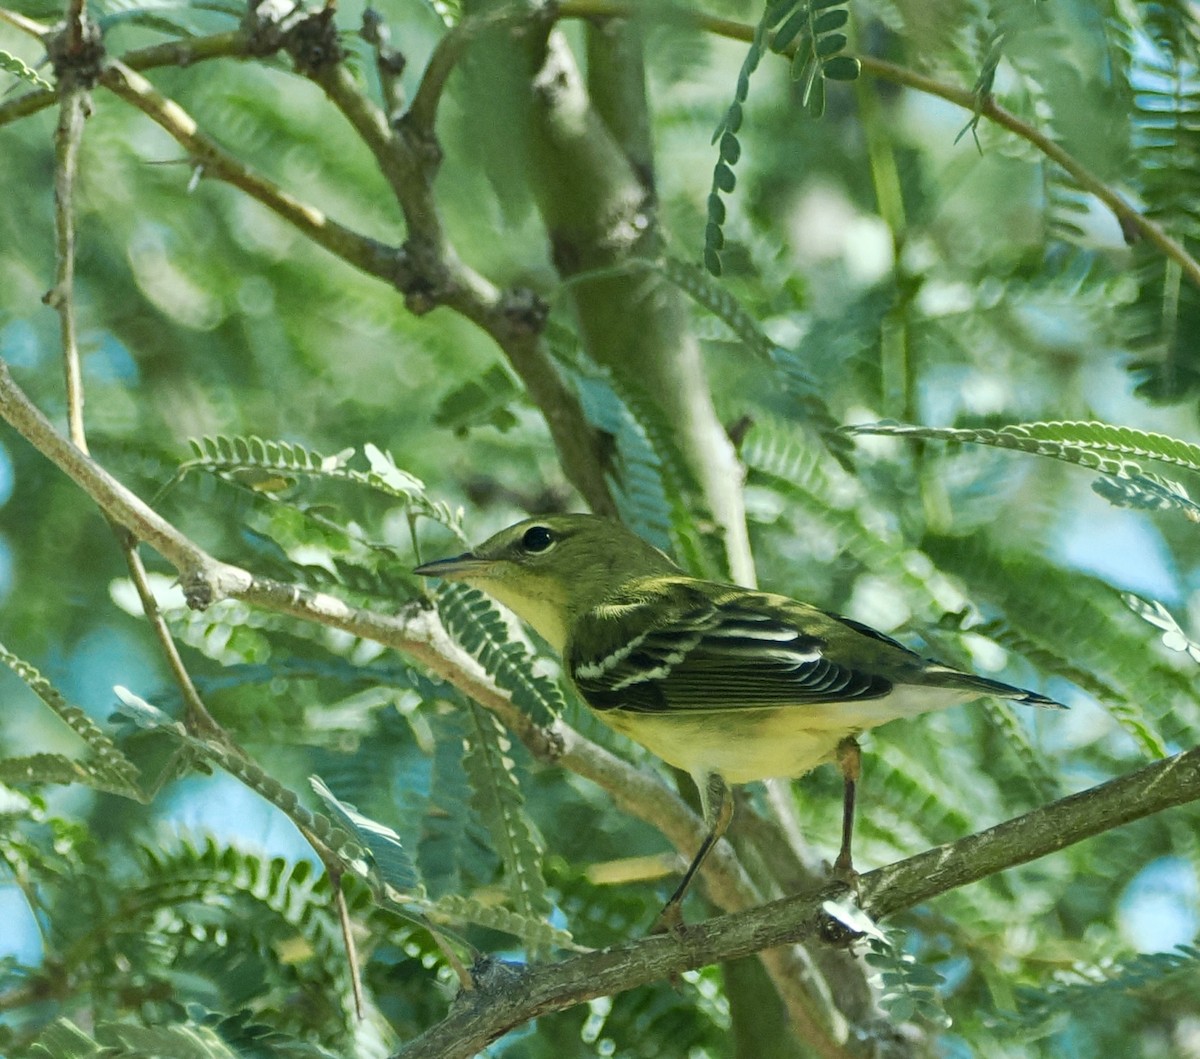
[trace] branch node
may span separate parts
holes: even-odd
[[[452,286],[445,264],[438,250],[419,241],[409,240],[402,248],[401,262],[395,273],[395,285],[404,296],[406,308],[416,316],[425,315],[445,303],[452,292]]]
[[[391,125],[403,137],[406,144],[418,162],[427,180],[432,180],[443,160],[445,154],[432,130],[423,127],[414,118],[411,110],[392,120]]]
[[[345,58],[345,52],[338,38],[337,26],[334,21],[335,8],[328,7],[298,22],[286,33],[284,41],[287,52],[292,58],[297,72],[309,77],[318,77],[322,71],[338,64]]]
[[[841,919],[823,910],[818,913],[815,924],[815,935],[822,942],[832,947],[849,949],[859,940],[865,936],[863,932],[854,929]]]
[[[549,313],[549,305],[536,291],[526,287],[514,287],[505,291],[501,297],[500,311],[513,338],[536,337],[543,332]]]
[[[541,744],[538,755],[540,761],[550,764],[556,764],[564,753],[566,746],[564,737],[559,724],[555,723],[551,726],[540,728]]]
[[[181,572],[179,580],[188,607],[193,610],[202,611],[217,602],[244,592],[251,587],[253,580],[250,574],[239,568],[205,558]]]
[[[190,610],[204,611],[217,600],[216,593],[213,585],[206,572],[200,569],[195,569],[180,577],[180,583],[183,590],[186,604]]]
[[[477,996],[513,991],[527,974],[524,966],[482,954],[472,965],[470,972]],[[469,994],[460,991],[456,1000],[470,1000]]]
[[[102,32],[98,23],[84,17],[74,27],[65,24],[45,38],[46,48],[60,91],[71,88],[92,89],[101,77],[106,56]]]
[[[369,5],[363,12],[359,36],[374,49],[384,102],[390,118],[402,113],[404,102],[404,93],[399,79],[407,65],[407,58],[401,51],[391,46],[391,32],[383,16]]]
[[[424,316],[439,306],[440,301],[432,285],[422,279],[414,279],[403,290],[405,306],[414,316]]]
[[[288,34],[308,15],[292,0],[250,0],[247,12],[240,26],[246,37],[246,55],[258,57],[266,57],[274,54],[286,46]]]

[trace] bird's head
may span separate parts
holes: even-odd
[[[678,573],[678,568],[667,556],[616,521],[594,515],[568,514],[529,518],[499,532],[474,549],[460,555],[423,564],[414,571],[421,575],[462,581],[487,593],[534,627],[557,650],[561,651],[573,619],[639,576]]]

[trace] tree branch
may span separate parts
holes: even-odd
[[[263,609],[336,628],[403,652],[496,715],[539,760],[569,769],[601,786],[623,810],[659,829],[677,849],[690,857],[707,831],[702,821],[656,775],[638,770],[561,722],[549,729],[541,728],[498,687],[475,658],[455,644],[431,609],[412,606],[396,617],[353,607],[331,595],[258,577],[211,557],[60,435],[13,381],[5,363],[0,359],[0,415],[89,494],[108,518],[151,545],[179,571],[190,604],[203,607],[224,598],[236,598]],[[826,1037],[821,1016],[804,984],[812,973],[795,951],[786,949],[764,954],[764,960],[797,1026],[806,1027],[813,1039]],[[760,904],[761,896],[727,843],[720,843],[708,860],[702,877],[712,901],[728,911]]]
[[[476,970],[476,991],[458,995],[447,1018],[399,1051],[396,1059],[451,1059],[470,1056],[512,1029],[536,1017],[598,997],[675,976],[686,970],[799,941],[847,942],[854,937],[838,917],[825,908],[827,902],[846,898],[846,887],[837,883],[817,891],[793,896],[747,911],[718,917],[668,935],[650,937],[549,965],[516,965],[494,962]],[[859,881],[861,908],[878,920],[1016,865],[1026,863],[1113,828],[1162,810],[1200,799],[1200,749],[1193,749],[1058,801],[978,833],[863,875]]]
[[[364,97],[344,65],[339,63],[311,74],[359,134],[390,181],[408,227],[409,286],[405,289],[406,303],[415,312],[425,312],[440,304],[447,305],[480,327],[503,351],[545,419],[567,477],[597,514],[618,514],[604,474],[607,464],[602,437],[588,424],[577,398],[564,384],[540,337],[545,309],[531,292],[503,291],[460,260],[446,238],[432,191],[432,176],[441,156],[431,129],[404,117],[394,129],[380,110]]]
[[[706,832],[702,821],[661,781],[636,769],[561,723],[551,730],[539,727],[494,683],[477,660],[455,644],[430,608],[410,607],[396,617],[354,607],[333,596],[253,575],[212,557],[64,438],[32,403],[12,378],[6,363],[0,359],[0,416],[89,495],[106,517],[158,551],[182,575],[192,606],[206,606],[225,598],[235,598],[273,612],[323,624],[396,649],[427,667],[496,715],[542,761],[567,767],[610,791],[623,808],[658,827],[681,850],[693,851]],[[736,874],[736,861],[727,847],[714,852],[709,880],[717,882],[713,898],[726,907],[745,907],[759,898],[746,876]]]
[[[250,37],[242,30],[161,43],[127,52],[120,60],[130,68],[138,71],[172,65],[184,67],[203,60],[225,57],[244,59],[253,57],[249,44]],[[56,91],[47,89],[32,91],[0,105],[0,126],[37,112],[54,104],[58,97]],[[51,32],[48,28],[38,26],[41,35]],[[7,20],[7,13],[0,8],[0,19]]]
[[[42,300],[59,314],[69,434],[76,447],[86,452],[83,416],[84,396],[73,301],[75,230],[73,208],[73,194],[84,122],[91,108],[87,90],[77,84],[63,87],[59,118],[55,135],[56,165],[54,191],[57,266],[55,284]]]
[[[50,28],[20,13],[0,7],[0,21],[7,23],[20,31],[37,38],[42,39],[52,32]]]

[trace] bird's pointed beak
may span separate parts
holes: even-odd
[[[484,575],[495,565],[494,561],[480,558],[469,551],[460,555],[427,562],[415,568],[413,572],[417,575],[442,578],[448,580],[463,580]]]

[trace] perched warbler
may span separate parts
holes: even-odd
[[[853,878],[851,846],[855,791],[860,763],[856,735],[886,722],[989,695],[1044,707],[1062,708],[1048,697],[924,659],[889,637],[861,623],[783,596],[690,577],[665,555],[614,520],[574,513],[529,519],[502,530],[471,552],[417,566],[418,574],[463,581],[487,593],[529,624],[562,656],[566,671],[586,703],[609,725],[693,776],[709,832],[659,920],[665,926],[679,921],[679,905],[694,875],[731,820],[732,800],[728,785],[774,777],[795,777],[835,759],[846,778],[842,844],[834,870]]]

